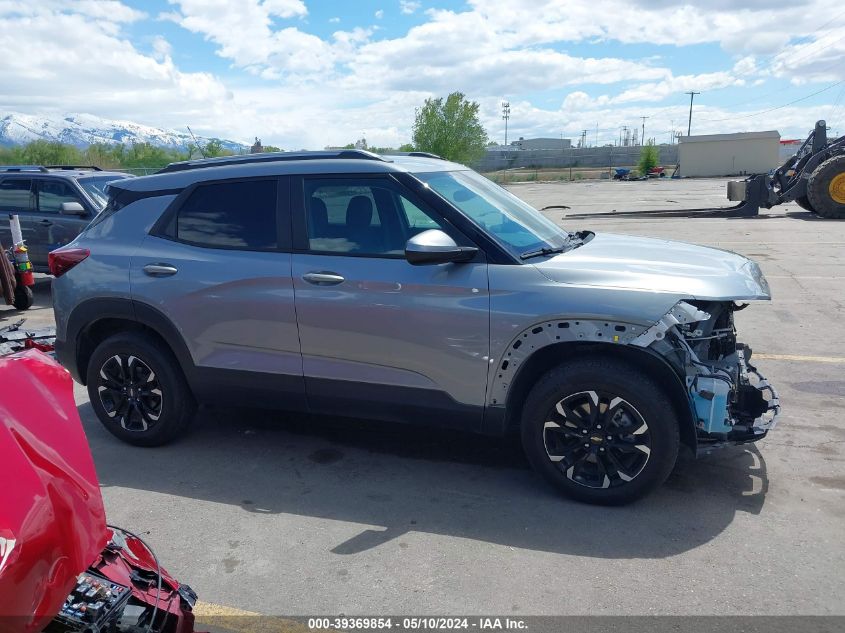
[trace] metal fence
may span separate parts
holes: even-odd
[[[639,160],[642,146],[630,146],[626,147],[606,146],[605,147],[573,148],[558,150],[497,150],[487,151],[484,157],[471,167],[481,172],[491,172],[509,169],[533,169],[590,168],[601,168],[626,167],[636,165]],[[658,145],[659,157],[659,164],[665,166],[675,166],[678,161],[678,145]]]

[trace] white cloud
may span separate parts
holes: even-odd
[[[382,19],[384,16],[384,10],[380,9],[379,8],[376,12],[375,10],[374,17],[377,19]]]
[[[5,51],[16,51],[20,54],[6,55],[0,67],[0,83],[3,87],[0,108],[29,112],[40,110],[89,112],[112,118],[123,118],[154,125],[181,126],[197,117],[225,116],[233,96],[217,78],[206,72],[187,73],[178,69],[172,60],[167,42],[159,37],[152,41],[153,55],[142,54],[122,33],[122,25],[142,18],[143,14],[118,2],[99,3],[87,2],[72,5],[74,12],[67,10],[67,3],[45,1],[37,3],[0,3],[0,37]]]
[[[400,0],[400,10],[402,14],[409,15],[414,13],[421,8],[421,2],[414,0]]]
[[[204,38],[230,67],[221,77],[207,72],[184,72],[175,64],[181,41],[171,33],[131,43],[128,25],[153,18],[116,0],[67,2],[63,0],[20,1],[0,0],[0,40],[8,53],[0,67],[0,108],[30,112],[42,109],[85,112],[166,127],[193,126],[196,131],[247,140],[258,134],[268,143],[294,149],[343,143],[363,136],[377,145],[397,145],[408,140],[414,109],[427,97],[459,90],[480,103],[483,121],[495,139],[501,126],[500,95],[511,95],[511,135],[551,135],[604,126],[598,135],[616,139],[620,125],[632,125],[649,115],[646,132],[662,133],[687,118],[682,92],[693,89],[710,93],[722,89],[774,81],[799,83],[845,79],[845,44],[840,19],[820,28],[818,15],[836,15],[839,0],[808,0],[773,6],[766,0],[746,0],[740,7],[730,0],[534,0],[530,11],[515,11],[512,1],[470,0],[462,10],[429,9],[419,15],[423,22],[401,33],[354,25],[321,38],[308,31],[306,4],[301,0],[170,0],[172,8],[156,17],[182,26],[184,37]],[[602,44],[608,41],[649,45],[716,44],[733,60],[705,73],[680,74],[671,47],[637,60],[619,52],[610,57]],[[769,115],[736,119],[736,126],[802,130],[817,118],[831,118],[832,107],[782,109]],[[697,104],[693,123],[696,131],[729,131],[731,113]],[[526,100],[560,88],[570,93],[546,102]],[[403,15],[421,11],[419,0],[399,0]],[[766,109],[757,102],[748,108]]]
[[[155,59],[160,62],[164,62],[172,54],[172,46],[167,40],[160,36],[155,36],[152,42],[152,47]]]
[[[273,17],[283,18],[304,17],[308,12],[302,0],[244,0],[234,3],[223,0],[169,0],[180,10],[170,16],[177,24],[190,31],[202,35],[219,46],[217,54],[254,73],[269,78],[278,78],[282,72],[293,70],[305,72],[321,71],[332,67],[334,63],[330,45],[317,37],[290,26],[277,30],[272,29]]]

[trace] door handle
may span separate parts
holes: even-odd
[[[158,263],[156,264],[149,264],[143,267],[143,272],[149,276],[154,277],[164,277],[173,275],[179,272],[177,268],[169,264]]]
[[[336,285],[345,281],[344,277],[335,273],[329,272],[310,272],[303,275],[302,279],[307,282],[316,285],[321,285],[325,286],[330,285]]]
[[[43,226],[50,226],[54,223],[53,222],[47,219],[43,219],[39,221],[39,224]]]

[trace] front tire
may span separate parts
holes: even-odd
[[[87,387],[91,404],[100,421],[109,432],[129,444],[140,446],[157,446],[167,443],[183,433],[193,418],[196,407],[193,396],[174,356],[163,344],[151,337],[140,333],[132,332],[111,336],[97,346],[90,359],[87,371]]]
[[[674,408],[661,388],[650,378],[630,365],[610,359],[594,358],[567,362],[545,374],[529,393],[523,408],[521,432],[524,450],[533,468],[557,489],[568,496],[583,502],[606,505],[619,505],[629,503],[646,495],[665,481],[675,464],[679,447],[679,430]]]
[[[815,212],[806,195],[795,198],[795,202],[802,208],[813,213]]]
[[[815,213],[821,217],[829,219],[845,219],[845,155],[830,158],[819,165],[809,178],[807,185],[807,197]]]

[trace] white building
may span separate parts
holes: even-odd
[[[679,154],[680,174],[685,177],[733,176],[767,172],[779,165],[780,136],[777,131],[691,136],[683,136],[679,138]]]

